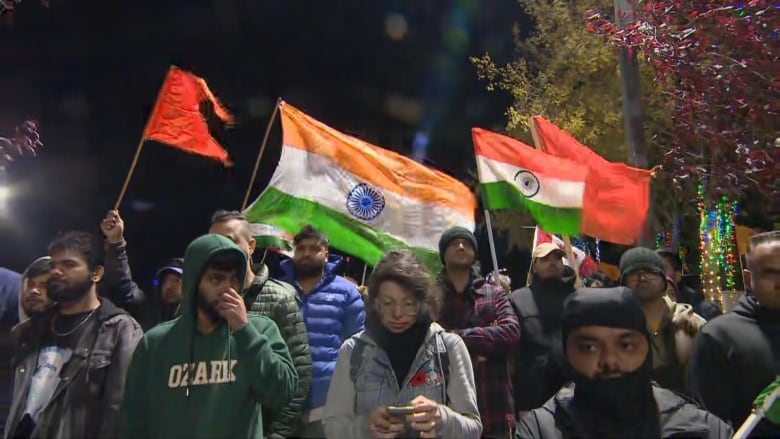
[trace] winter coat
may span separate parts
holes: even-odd
[[[265,265],[261,265],[252,283],[247,290],[244,299],[248,303],[247,308],[251,314],[263,315],[272,319],[277,325],[288,348],[298,375],[298,383],[293,400],[279,413],[273,413],[264,409],[264,430],[269,437],[294,437],[299,427],[303,410],[303,406],[309,394],[312,372],[312,365],[307,332],[298,301],[295,289],[289,284],[269,278],[269,268]]]
[[[284,273],[282,280],[292,285],[296,289],[307,331],[312,362],[312,379],[309,397],[304,407],[306,409],[312,409],[324,406],[331,377],[335,368],[340,346],[344,340],[364,329],[365,311],[362,298],[355,285],[344,278],[335,274],[342,261],[341,257],[331,254],[324,268],[324,276],[308,293],[304,293],[296,279],[292,260],[285,260],[281,266]]]
[[[415,397],[421,395],[440,404],[441,419],[437,425],[437,436],[447,438],[478,439],[482,431],[473,372],[468,350],[459,336],[446,333],[442,327],[432,322],[405,379],[399,384],[387,355],[365,331],[351,337],[341,347],[325,407],[324,430],[328,439],[368,439],[372,437],[368,429],[368,417],[379,407],[408,405]],[[350,373],[353,351],[357,343],[366,343],[359,361],[359,371],[353,383]],[[446,379],[440,355],[448,355],[449,372]],[[425,377],[417,382],[416,376]],[[439,346],[443,341],[444,347]]]
[[[750,414],[753,401],[764,388],[771,384],[780,373],[780,311],[761,308],[754,297],[744,296],[739,299],[734,310],[707,323],[702,329],[695,342],[690,371],[690,380],[694,396],[706,409],[728,421],[737,429]],[[771,431],[771,426],[766,420],[754,432],[757,438]],[[774,426],[776,434],[780,428]]]
[[[711,439],[729,439],[732,434],[732,429],[723,421],[714,415],[701,409],[696,405],[687,401],[673,392],[654,385],[653,392],[660,416],[661,438],[672,438],[677,437]],[[581,414],[577,408],[572,402],[575,390],[573,385],[569,385],[560,391],[542,407],[534,410],[524,416],[518,423],[515,439],[558,439],[578,437],[583,434],[577,430],[576,420]]]

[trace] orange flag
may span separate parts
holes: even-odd
[[[212,103],[216,115],[225,123],[232,121],[232,117],[211,92],[203,79],[187,71],[171,66],[161,89],[154,107],[143,133],[144,139],[154,140],[189,152],[206,156],[219,160],[226,165],[230,165],[227,151],[221,147],[209,132],[207,123],[200,110],[201,102],[206,100]]]
[[[629,245],[634,243],[643,232],[649,206],[649,185],[652,171],[631,167],[623,163],[611,163],[586,146],[580,143],[571,135],[540,116],[534,116],[533,120],[541,146],[546,153],[557,156],[574,160],[587,165],[590,171],[587,176],[583,201],[583,211],[599,212],[584,219],[580,229],[585,234],[615,243]]]

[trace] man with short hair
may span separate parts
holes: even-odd
[[[733,311],[715,319],[705,325],[696,340],[692,361],[690,377],[695,397],[709,410],[731,423],[737,429],[751,413],[752,404],[757,395],[780,375],[780,230],[753,235],[747,257],[750,283],[752,294],[741,297]],[[755,437],[765,437],[778,432],[778,426],[765,421],[754,430]]]
[[[47,291],[47,284],[49,277],[51,257],[45,256],[37,259],[26,268],[22,275],[21,288],[19,302],[19,321],[24,322],[34,315],[39,315],[44,313],[54,305],[48,296]]]
[[[304,407],[303,425],[297,436],[319,438],[324,436],[322,422],[325,402],[341,344],[352,335],[364,329],[365,315],[363,300],[356,286],[341,276],[337,275],[336,271],[343,261],[341,257],[328,254],[328,237],[310,225],[305,225],[295,236],[293,240],[294,250],[293,259],[282,262],[281,267],[284,273],[283,279],[295,287],[298,297],[302,303],[301,307],[307,328],[312,362],[312,380],[310,392]]]
[[[279,412],[292,399],[297,383],[297,376],[288,350],[275,323],[267,317],[247,314],[242,291],[248,256],[230,240],[218,234],[207,234],[196,239],[188,246],[184,259],[183,299],[181,316],[152,328],[143,338],[134,354],[127,376],[127,392],[122,407],[122,437],[130,439],[144,438],[264,438],[262,412],[263,405]]]
[[[175,318],[179,310],[183,296],[182,280],[183,274],[183,258],[171,258],[164,263],[157,271],[155,275],[154,289],[155,293],[147,295],[144,307],[142,325],[146,331],[157,325]]]
[[[477,386],[479,411],[483,427],[483,438],[505,438],[514,427],[515,421],[512,393],[512,384],[509,374],[509,354],[520,338],[520,325],[507,296],[501,287],[487,282],[481,275],[477,258],[477,239],[471,231],[462,227],[454,227],[444,231],[439,241],[439,254],[444,266],[437,279],[438,283],[444,294],[444,304],[439,323],[449,331],[458,335],[463,339],[470,352]]]
[[[575,291],[576,275],[572,268],[564,264],[565,253],[553,243],[541,243],[532,251],[531,280],[529,286],[516,290],[510,294],[510,300],[519,319],[521,327],[521,337],[514,356],[514,371],[513,382],[515,407],[518,412],[526,412],[539,407],[557,392],[567,381],[565,370],[565,360],[560,341],[561,335],[561,317],[565,300]]]
[[[652,249],[641,247],[636,247],[625,251],[620,260],[620,284],[631,289],[641,304],[652,340],[653,378],[663,387],[681,393],[690,394],[687,383],[687,368],[690,357],[693,338],[706,322],[703,318],[694,313],[690,305],[675,302],[666,296],[667,281],[661,257]]]
[[[6,428],[6,438],[68,437],[91,438],[112,438],[118,434],[119,407],[124,393],[126,372],[134,349],[142,334],[140,325],[123,310],[97,294],[97,285],[104,273],[103,260],[103,244],[95,235],[81,232],[70,232],[54,240],[49,247],[50,265],[50,277],[47,283],[47,294],[56,305],[49,310],[22,323],[17,330],[19,339],[13,364],[16,370],[13,400]]]
[[[726,423],[672,392],[653,384],[652,379],[652,342],[640,303],[627,287],[611,288],[582,288],[568,298],[563,311],[562,326],[562,338],[567,364],[571,371],[573,385],[566,386],[544,405],[525,415],[518,424],[516,439],[551,439],[565,437],[596,438],[664,438],[691,435],[702,438],[726,439],[731,437],[732,430]]]
[[[695,289],[688,285],[686,279],[683,275],[683,261],[679,254],[667,249],[660,249],[656,251],[663,261],[665,274],[668,278],[672,279],[677,288],[677,297],[674,301],[691,305],[695,313],[707,320],[710,320],[722,314],[721,309],[714,303],[706,299],[701,291]]]
[[[267,408],[264,413],[264,430],[270,439],[296,437],[301,424],[302,415],[311,384],[312,369],[312,361],[309,350],[309,341],[306,327],[295,290],[290,284],[270,278],[267,265],[260,263],[253,268],[251,262],[255,250],[256,242],[247,219],[238,211],[219,210],[213,216],[209,232],[223,235],[235,243],[247,256],[247,266],[243,289],[245,304],[249,313],[269,317],[276,323],[287,345],[298,375],[298,385],[294,397],[288,405],[278,412],[272,412]]]

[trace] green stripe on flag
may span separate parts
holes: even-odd
[[[310,224],[327,235],[331,246],[361,259],[374,266],[386,251],[397,248],[408,248],[414,252],[429,269],[435,273],[443,267],[437,250],[417,247],[411,247],[399,239],[347,215],[309,200],[293,197],[272,187],[268,187],[264,193],[246,210],[245,215],[250,222],[268,224],[295,234],[303,225]]]
[[[524,209],[529,212],[541,228],[550,233],[571,234],[580,234],[582,210],[577,208],[559,208],[537,203],[522,194],[515,185],[505,181],[482,184],[480,189],[486,209]]]
[[[256,243],[256,248],[278,248],[284,250],[292,250],[292,245],[286,240],[278,236],[274,235],[255,235]]]

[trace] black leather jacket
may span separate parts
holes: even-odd
[[[118,436],[119,412],[123,396],[126,373],[135,348],[143,333],[139,324],[128,314],[105,298],[101,298],[102,306],[95,315],[97,332],[96,337],[83,337],[60,374],[61,379],[50,400],[41,413],[28,437],[35,438],[113,438]],[[21,323],[13,329],[16,338],[15,355],[12,361],[14,370],[14,389],[11,407],[5,430],[6,439],[21,435],[24,428],[20,423],[23,417],[33,373],[35,369],[41,341],[48,330],[54,310]]]

